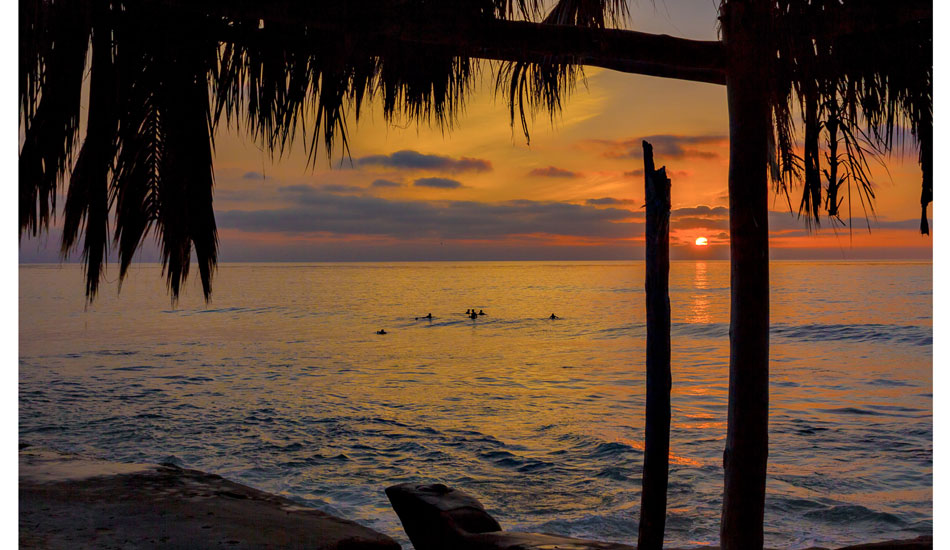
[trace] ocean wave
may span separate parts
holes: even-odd
[[[892,342],[916,346],[932,346],[933,327],[925,326],[878,324],[800,324],[772,323],[770,327],[770,336],[799,341],[843,341],[866,342]],[[672,323],[671,332],[674,336],[697,338],[729,338],[729,323]],[[624,330],[619,327],[610,330],[615,331]]]
[[[860,505],[836,505],[806,512],[802,515],[810,520],[840,525],[845,525],[859,522],[876,523],[874,524],[884,523],[892,525],[901,525],[907,523],[896,515],[884,512],[875,511]]]
[[[872,342],[893,342],[918,346],[932,346],[932,327],[925,327],[909,325],[869,324],[815,324],[793,325],[778,323],[773,323],[770,329],[771,335],[801,341],[839,341]]]

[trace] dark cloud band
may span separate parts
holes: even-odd
[[[234,210],[219,212],[217,216],[218,227],[254,232],[297,234],[375,235],[402,238],[436,237],[450,239],[496,239],[514,235],[544,235],[607,239],[623,239],[642,235],[642,223],[633,221],[634,213],[624,209],[604,208],[560,202],[514,201],[498,203],[483,203],[471,201],[397,201],[374,197],[331,194],[312,187],[308,192],[298,192],[293,206],[281,209],[252,211]]]
[[[368,156],[357,159],[356,163],[361,166],[378,166],[402,170],[422,170],[453,174],[468,172],[487,172],[492,170],[492,165],[489,160],[465,157],[457,158],[431,154],[425,154],[410,150],[403,150],[387,155],[376,155]]]
[[[579,173],[555,167],[556,166],[549,166],[545,168],[538,168],[531,170],[528,174],[529,176],[555,178],[563,178],[568,179],[577,178],[581,176]]]
[[[636,159],[642,158],[642,144],[644,140],[653,145],[655,155],[659,164],[671,159],[697,158],[702,159],[714,159],[719,157],[720,149],[727,144],[728,136],[716,135],[672,135],[666,134],[648,136],[640,138],[621,140],[592,140],[588,142],[604,149],[603,156],[610,158],[623,159],[627,158]],[[718,150],[709,150],[713,146]],[[629,175],[635,175],[636,170]]]
[[[456,180],[447,178],[433,177],[428,178],[421,178],[417,179],[413,182],[413,186],[420,187],[424,187],[440,189],[456,189],[464,187],[462,183]]]

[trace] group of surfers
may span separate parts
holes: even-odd
[[[488,315],[481,309],[476,312],[475,308],[470,308],[464,313],[472,319],[477,319],[479,316]],[[425,319],[432,320],[433,318],[432,314],[430,312],[425,316],[419,317],[415,317],[415,320]],[[561,318],[553,313],[548,318],[552,320],[558,320]],[[376,334],[382,335],[389,334],[383,329],[381,329],[376,332]]]
[[[483,310],[479,310],[476,314],[476,312],[474,308],[470,309],[465,312],[471,319],[477,319],[477,317],[483,315],[487,315]]]

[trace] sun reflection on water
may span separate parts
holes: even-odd
[[[687,322],[694,323],[707,323],[711,322],[710,309],[710,297],[708,293],[709,285],[706,262],[699,261],[695,263],[693,279],[693,285],[695,289],[691,300],[688,305]]]

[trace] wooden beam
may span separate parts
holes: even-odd
[[[720,528],[721,550],[762,550],[764,537],[764,513],[768,451],[769,387],[769,276],[768,185],[767,174],[769,137],[772,131],[768,84],[761,72],[769,61],[769,53],[758,47],[760,36],[755,24],[764,19],[769,5],[759,0],[732,0],[722,14],[723,34],[728,54],[728,72],[727,99],[729,111],[730,139],[728,187],[731,277],[730,350],[727,432],[723,457],[724,469],[723,511]]]
[[[335,9],[321,2],[232,0],[145,0],[155,8],[221,20],[223,30],[230,21],[259,21],[263,28],[273,24],[342,35],[348,40],[370,48],[378,47],[384,55],[386,44],[399,43],[440,48],[457,56],[512,62],[565,63],[600,67],[622,72],[725,85],[723,49],[719,41],[698,41],[669,36],[614,29],[601,29],[497,19],[489,17],[447,17],[436,20],[409,12],[394,13],[389,2],[368,2],[380,9],[369,9],[360,2],[357,7],[342,1]],[[239,39],[237,33],[231,33],[228,39]]]
[[[483,15],[459,16],[451,5],[432,4],[421,9],[418,4],[394,0],[363,0],[359,2],[331,2],[291,0],[142,0],[155,8],[217,19],[225,26],[232,21],[259,22],[265,27],[275,24],[290,28],[336,34],[371,51],[384,55],[389,45],[396,43],[440,48],[457,56],[509,62],[562,63],[600,67],[622,72],[722,85],[726,83],[724,50],[720,41],[703,41],[618,29],[603,29],[499,19]],[[888,31],[916,22],[932,20],[932,6],[927,0],[907,0],[896,5],[850,3],[835,12],[832,17],[816,21],[813,29],[803,31],[844,37],[876,32],[886,35]],[[246,32],[242,35],[225,32],[222,40],[248,39]],[[284,38],[290,43],[296,33],[290,33]]]

